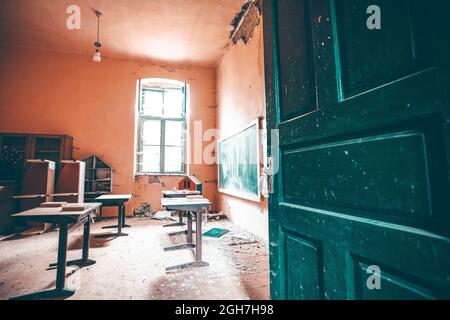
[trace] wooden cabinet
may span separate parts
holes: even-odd
[[[22,183],[20,194],[22,194],[13,198],[20,200],[20,210],[23,211],[38,207],[41,203],[46,202],[53,201],[54,186],[55,178],[55,172],[56,166],[55,162],[46,160],[27,160],[26,173]]]
[[[6,186],[0,184],[0,234],[6,233],[10,231],[13,227],[13,222],[11,218],[12,213],[17,212],[16,203],[12,197],[17,191],[18,187],[14,185]]]
[[[72,160],[73,138],[65,135],[33,135],[31,139],[31,146],[30,150],[31,158],[29,159],[42,159],[54,161]]]
[[[73,161],[65,160],[60,162],[59,171],[58,177],[55,186],[55,192],[53,195],[54,201],[58,202],[79,203],[83,203],[84,201],[85,168],[85,163],[81,161]]]
[[[31,159],[43,159],[53,161],[72,160],[73,137],[65,135],[39,134],[6,133],[0,133],[0,151],[6,146],[13,147],[18,151],[21,152],[26,160]]]
[[[1,159],[0,172],[0,180],[12,180],[20,182],[22,181],[26,160],[32,159],[47,160],[58,162],[64,160],[72,160],[73,137],[65,135],[39,134],[13,133],[0,133],[0,154],[8,154],[6,158],[10,158],[11,153],[15,161],[10,161],[7,159]]]

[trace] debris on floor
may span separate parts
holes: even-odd
[[[136,208],[133,213],[134,216],[147,217],[151,217],[152,215],[151,205],[145,202],[141,204],[140,207]]]
[[[163,247],[183,243],[186,239],[186,234],[170,235],[173,231],[182,231],[185,226],[172,229],[162,228],[166,222],[135,217],[126,220],[132,227],[127,229],[128,237],[116,238],[112,240],[96,239],[95,235],[103,233],[102,228],[114,222],[116,218],[107,218],[103,221],[92,225],[91,249],[89,255],[98,262],[93,266],[86,268],[67,267],[67,286],[76,289],[76,294],[69,299],[74,300],[97,299],[177,300],[186,297],[193,300],[206,299],[225,299],[240,300],[251,299],[262,300],[269,299],[269,267],[268,246],[266,241],[255,236],[226,219],[208,221],[207,228],[225,229],[231,231],[219,238],[203,237],[203,258],[210,263],[210,267],[185,270],[167,275],[164,270],[168,266],[189,262],[196,258],[192,249],[170,252],[164,252]],[[42,271],[54,260],[57,248],[58,232],[42,234],[0,241],[0,300],[13,296],[40,290],[54,284],[54,273]],[[80,257],[82,247],[82,227],[69,234],[68,253],[70,258]],[[39,239],[39,251],[35,245]],[[249,240],[257,243],[248,244]],[[231,246],[232,242],[238,245]]]
[[[248,245],[249,244],[259,243],[260,241],[251,237],[249,237],[237,234],[233,234],[230,238],[230,243],[229,241],[228,245],[231,246]]]
[[[207,219],[210,220],[218,220],[225,219],[227,218],[225,214],[224,215],[222,211],[219,212],[215,211],[209,211],[207,215]]]
[[[228,220],[213,221],[208,222],[208,227],[223,228],[231,231],[220,238],[214,239],[215,243],[218,247],[223,248],[228,252],[230,259],[228,262],[229,266],[238,272],[241,277],[245,277],[248,281],[257,282],[259,277],[267,273],[269,269],[268,262],[268,247],[266,241],[243,229],[238,227]],[[266,279],[267,282],[258,289],[263,291],[268,288],[268,279]]]
[[[168,211],[157,211],[159,212],[155,212],[151,218],[151,219],[156,220],[168,220],[175,221],[172,217],[172,212]]]
[[[203,235],[208,237],[219,238],[226,234],[230,232],[228,229],[214,228],[211,229],[203,233]]]

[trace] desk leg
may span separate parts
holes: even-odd
[[[90,238],[90,233],[91,219],[89,216],[88,218],[85,224],[84,223],[83,238],[83,243],[82,260],[87,261],[89,256]]]
[[[124,204],[122,214],[123,214],[122,219],[122,228],[130,228],[131,226],[126,224],[126,208]]]
[[[98,235],[94,237],[96,238],[106,238],[115,237],[128,236],[128,234],[122,232],[123,224],[123,218],[125,214],[125,208],[124,204],[118,206],[118,221],[117,225],[111,226],[106,226],[101,229],[117,228],[118,230],[119,231],[115,234],[110,234]]]
[[[107,226],[102,227],[102,229],[109,229],[118,228],[120,224],[121,228],[129,228],[132,226],[125,224],[125,206],[123,203],[122,206],[118,206],[118,223],[117,225],[113,225]],[[120,208],[123,207],[123,210]]]
[[[192,227],[192,212],[187,212],[188,219],[187,232],[187,241],[188,243],[192,243],[193,242],[192,235],[193,234]]]
[[[122,210],[122,206],[119,206],[118,209],[118,224],[117,222],[118,234],[120,235],[122,231],[122,219],[123,215]]]
[[[63,290],[65,285],[65,275],[66,269],[67,253],[68,231],[68,225],[63,223],[60,227],[59,239],[58,250],[57,269],[56,290]]]
[[[100,207],[99,211],[99,215],[97,219],[95,220],[98,221],[102,221],[103,219],[103,207]]]
[[[191,249],[196,247],[196,244],[193,243],[192,238],[192,217],[191,212],[188,212],[188,220],[186,233],[187,235],[187,239],[186,243],[178,245],[176,245],[164,248],[164,251],[171,251],[183,249]]]
[[[179,222],[167,224],[162,226],[165,227],[170,227],[183,226],[186,224],[184,223],[183,222],[183,216],[182,211],[178,211],[179,218]]]
[[[90,216],[84,224],[83,237],[83,243],[82,258],[77,260],[68,261],[66,264],[68,266],[78,266],[83,267],[92,265],[96,263],[96,261],[89,259],[90,236],[90,225],[91,223]],[[50,269],[58,265],[54,263],[49,265]]]
[[[123,205],[119,206],[118,217],[118,236],[128,236],[128,234],[124,233],[122,233],[123,221],[125,214],[125,207],[126,206]]]
[[[192,243],[192,234],[196,232],[193,230],[192,229],[192,217],[191,215],[192,213],[188,211],[187,214],[187,220],[188,218],[187,226],[187,230],[185,230],[174,232],[168,234],[169,236],[182,235],[187,235],[187,241],[188,243]]]
[[[209,263],[202,261],[202,211],[197,211],[196,214],[196,234],[195,253],[196,257],[194,262],[178,265],[166,268],[167,272],[186,269],[188,268],[203,267],[209,266]],[[191,217],[191,223],[188,223],[188,229],[190,225],[192,231],[192,216],[190,213],[187,217]],[[192,232],[191,235],[190,233],[192,243]],[[189,237],[189,230],[188,235]]]
[[[27,295],[11,298],[11,300],[33,300],[56,299],[62,299],[67,298],[71,296],[75,293],[75,290],[65,288],[65,279],[66,265],[67,253],[68,231],[68,224],[60,224],[59,227],[59,241],[58,248],[57,269],[56,284],[56,288],[52,290],[43,291]]]
[[[196,212],[196,261],[202,261],[202,213],[203,212],[200,211]]]

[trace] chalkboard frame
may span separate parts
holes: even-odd
[[[257,118],[238,131],[231,135],[225,138],[218,140],[217,147],[217,158],[218,160],[217,165],[218,185],[218,189],[220,193],[226,194],[231,196],[248,200],[255,202],[261,202],[261,190],[260,186],[261,168],[261,157],[260,134],[260,129],[259,118]],[[256,153],[257,173],[258,181],[256,182],[257,186],[257,190],[258,195],[252,194],[237,190],[233,190],[221,188],[220,171],[220,163],[221,161],[220,156],[221,154],[220,149],[222,144],[227,141],[241,134],[252,127],[256,127]]]

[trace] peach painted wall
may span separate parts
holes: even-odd
[[[230,47],[228,51],[223,57],[218,67],[217,74],[218,101],[217,124],[221,137],[223,138],[239,130],[253,120],[259,117],[265,118],[265,103],[263,41],[262,22],[255,31],[250,42],[246,45],[241,41],[235,46]],[[258,203],[219,193],[218,198],[218,206],[233,222],[250,231],[266,239],[268,238],[268,201],[264,198]]]
[[[130,61],[105,58],[100,64],[93,63],[90,56],[77,55],[33,50],[0,48],[0,132],[11,132],[67,134],[74,138],[74,158],[79,159],[94,153],[98,155],[115,168],[114,181],[114,193],[132,193],[135,197],[127,204],[127,214],[131,214],[133,208],[145,201],[150,202],[154,210],[160,208],[161,191],[175,188],[181,177],[134,177],[135,127],[135,113],[136,81],[140,78],[164,78],[187,82],[190,86],[190,129],[196,120],[203,121],[203,129],[215,128],[216,120],[216,73],[214,68],[159,65],[144,61]],[[212,200],[214,208],[217,189],[216,166],[200,165],[192,165],[190,171],[202,181],[205,196]],[[108,209],[107,214],[116,214]]]

